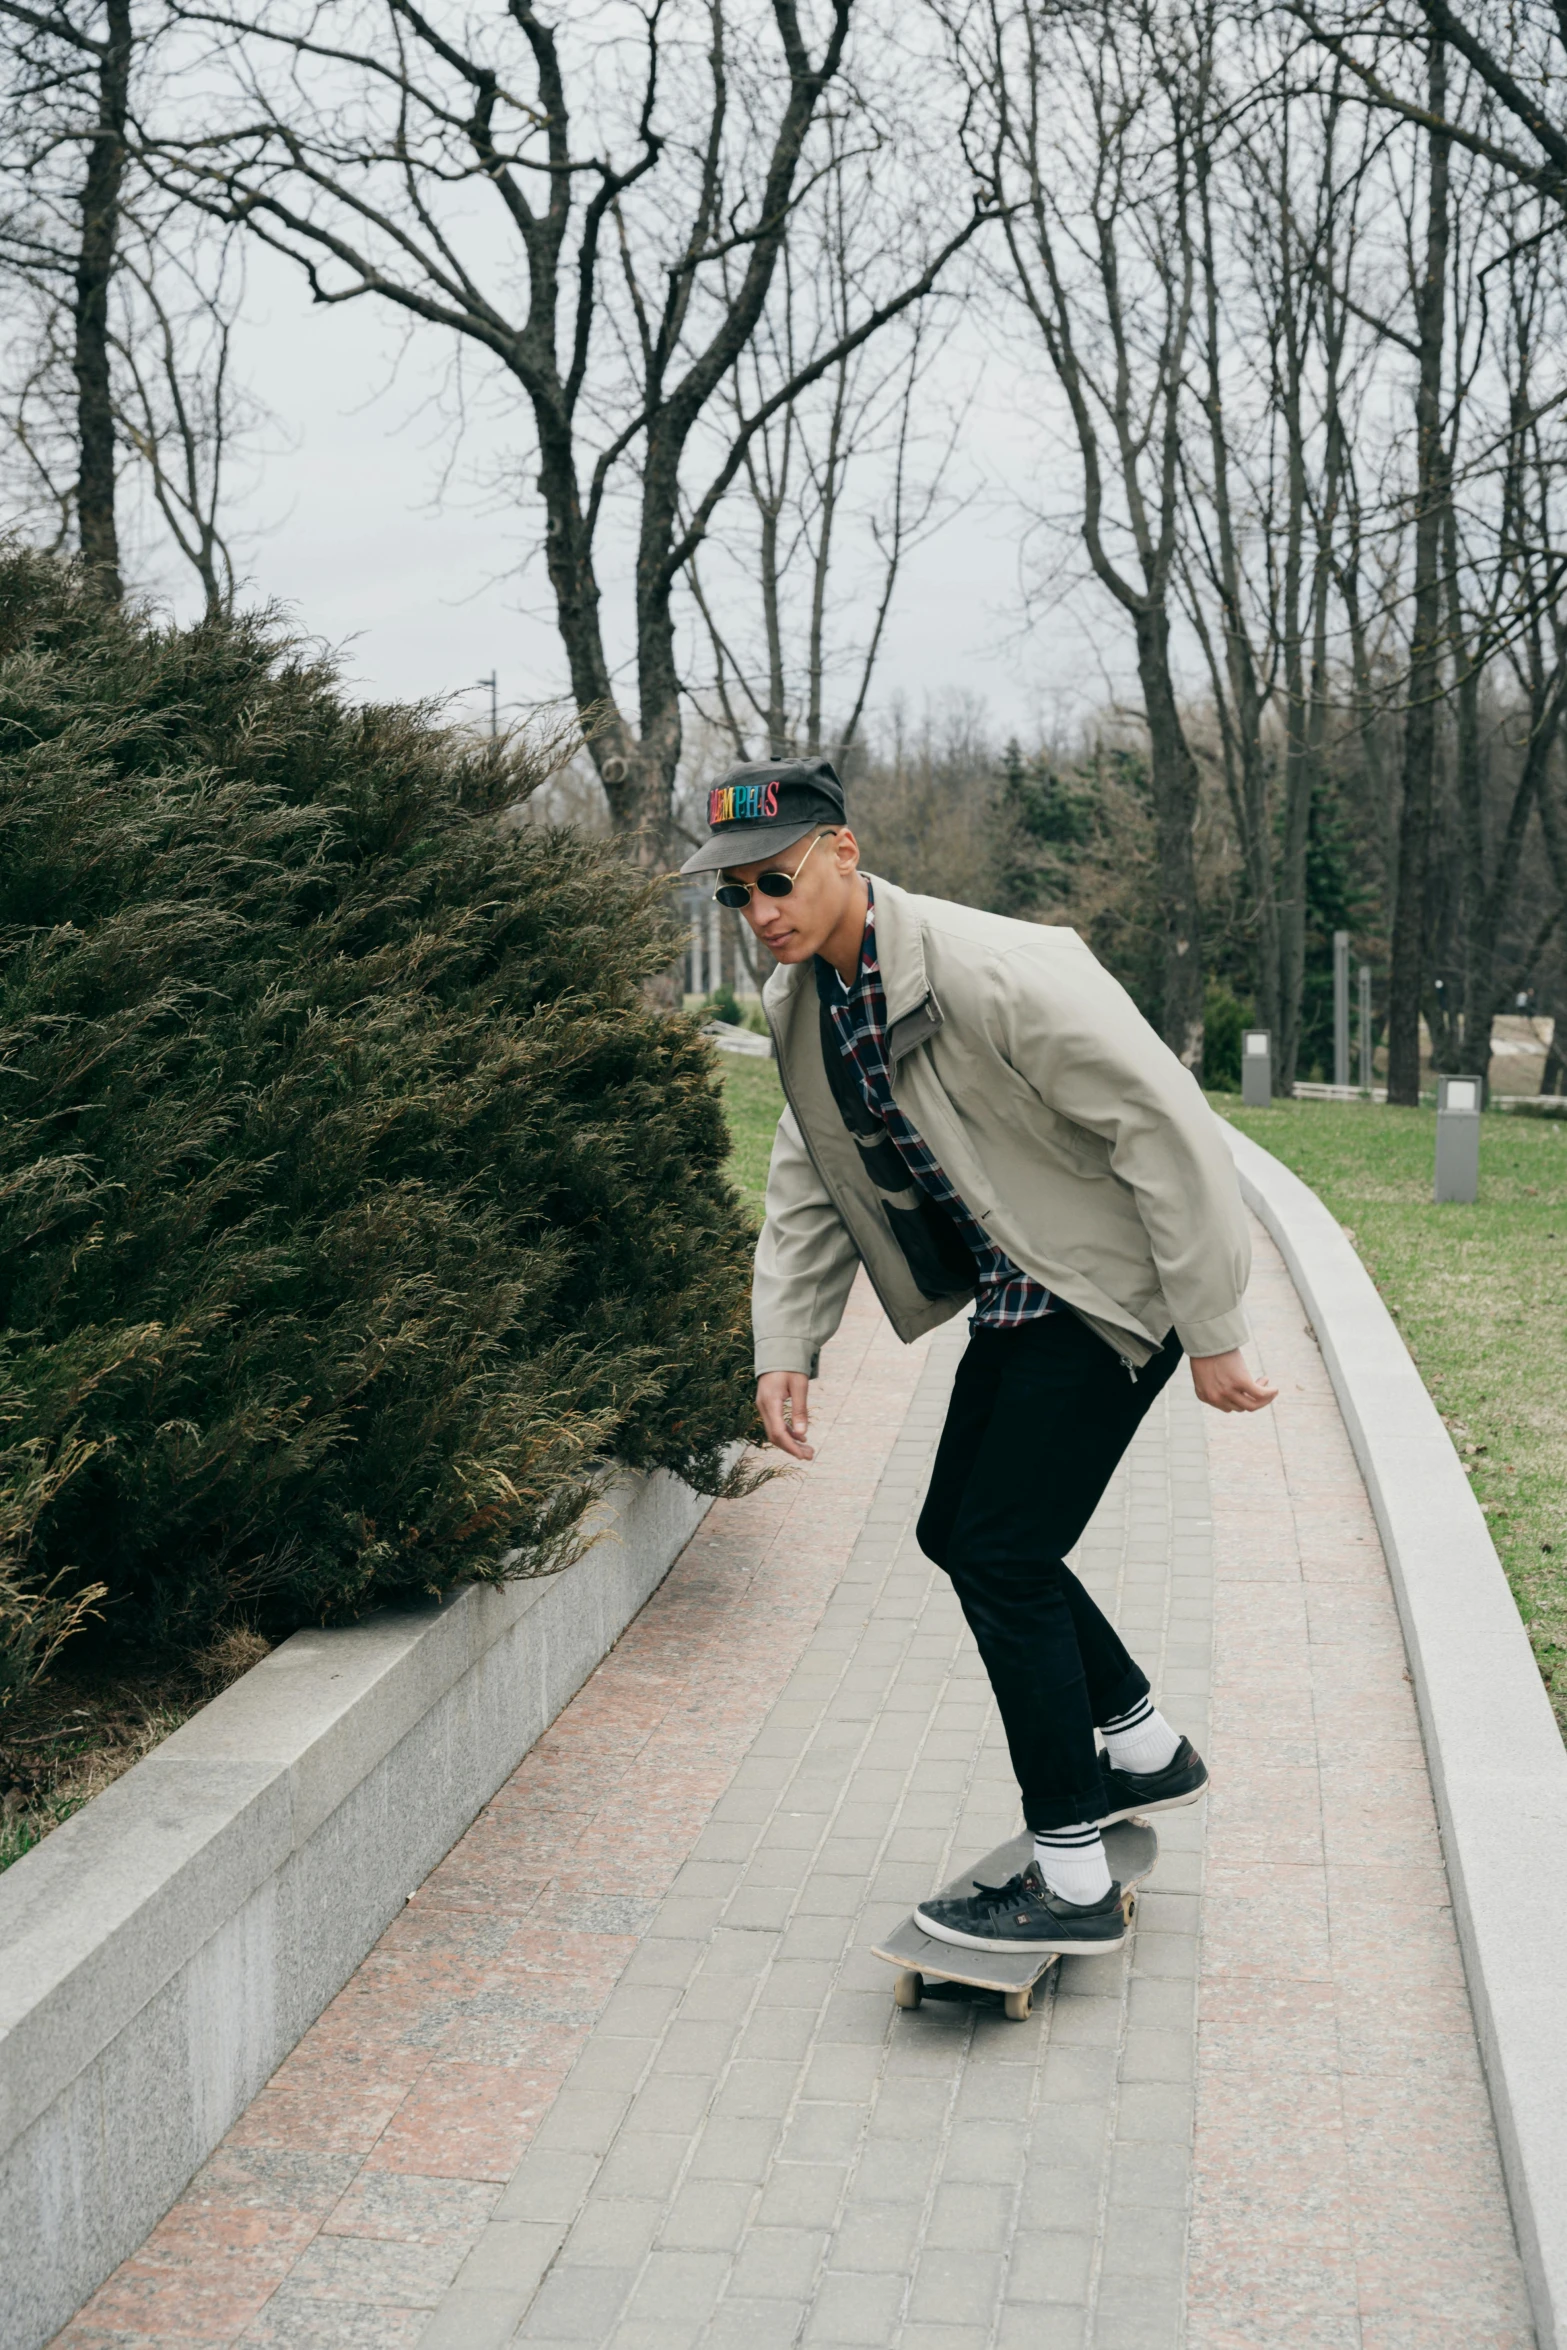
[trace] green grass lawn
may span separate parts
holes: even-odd
[[[1215,1106],[1311,1185],[1347,1231],[1394,1316],[1472,1478],[1559,1716],[1567,1731],[1567,1123],[1488,1114],[1482,1126],[1480,1199],[1472,1207],[1431,1202],[1435,1111],[1307,1102],[1244,1111],[1233,1097],[1215,1096]]]
[[[775,1061],[719,1051],[725,1105],[733,1145],[727,1171],[750,1208],[758,1227],[762,1220],[766,1175],[774,1133],[784,1103]]]
[[[1488,1114],[1481,1130],[1481,1199],[1472,1208],[1431,1201],[1435,1114],[1364,1105],[1282,1102],[1265,1111],[1244,1111],[1235,1097],[1214,1096],[1215,1106],[1311,1184],[1348,1232],[1393,1313],[1472,1477],[1563,1726],[1567,1731],[1567,1123]],[[722,1078],[733,1141],[730,1174],[760,1223],[768,1154],[782,1099],[774,1062],[722,1055]]]

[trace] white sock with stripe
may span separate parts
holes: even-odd
[[[1034,1859],[1047,1886],[1059,1897],[1076,1904],[1090,1904],[1104,1899],[1109,1893],[1111,1880],[1101,1832],[1094,1824],[1078,1822],[1048,1831],[1034,1831]]]
[[[1148,1775],[1167,1768],[1179,1748],[1180,1738],[1146,1695],[1134,1708],[1101,1726],[1111,1767],[1138,1775]]]

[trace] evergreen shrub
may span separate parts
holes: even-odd
[[[1204,1023],[1203,1084],[1210,1090],[1240,1091],[1242,1072],[1242,1042],[1244,1031],[1254,1021],[1251,1009],[1224,979],[1210,978],[1205,991]]]
[[[61,564],[15,549],[0,553],[0,1576],[34,1661],[76,1593],[98,1603],[102,1639],[189,1653],[238,1623],[272,1634],[488,1578],[543,1572],[562,1562],[605,1463],[670,1468],[707,1492],[722,1487],[725,1448],[751,1421],[744,1326],[750,1230],[722,1171],[728,1139],[698,1023],[660,1014],[643,990],[675,950],[659,886],[583,836],[497,819],[540,775],[527,753],[477,751],[419,708],[359,708],[265,616],[181,630],[105,610]]]

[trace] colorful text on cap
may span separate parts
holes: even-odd
[[[708,821],[711,826],[734,822],[754,821],[776,817],[778,784],[775,780],[765,783],[753,783],[741,786],[727,785],[715,787],[710,791]]]

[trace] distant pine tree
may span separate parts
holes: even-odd
[[[660,890],[597,842],[495,820],[534,780],[526,755],[473,749],[418,708],[358,708],[265,617],[178,630],[110,612],[61,564],[14,550],[0,562],[0,1584],[39,1590],[58,1575],[105,1583],[103,1639],[191,1647],[240,1618],[274,1631],[560,1562],[603,1461],[666,1467],[713,1491],[726,1445],[751,1423],[744,1328],[750,1232],[723,1173],[728,1138],[697,1023],[658,1015],[641,989],[673,956]]]
[[[998,808],[998,898],[1001,911],[1022,916],[1065,901],[1072,893],[1075,868],[1082,850],[1094,838],[1097,797],[1091,776],[1086,783],[1068,778],[1045,753],[1026,760],[1015,737],[1003,750]]]
[[[1333,933],[1342,927],[1361,939],[1377,918],[1377,894],[1365,874],[1339,785],[1329,776],[1320,780],[1310,807],[1306,863],[1306,929],[1298,1074],[1307,1081],[1331,1079],[1334,1053]]]

